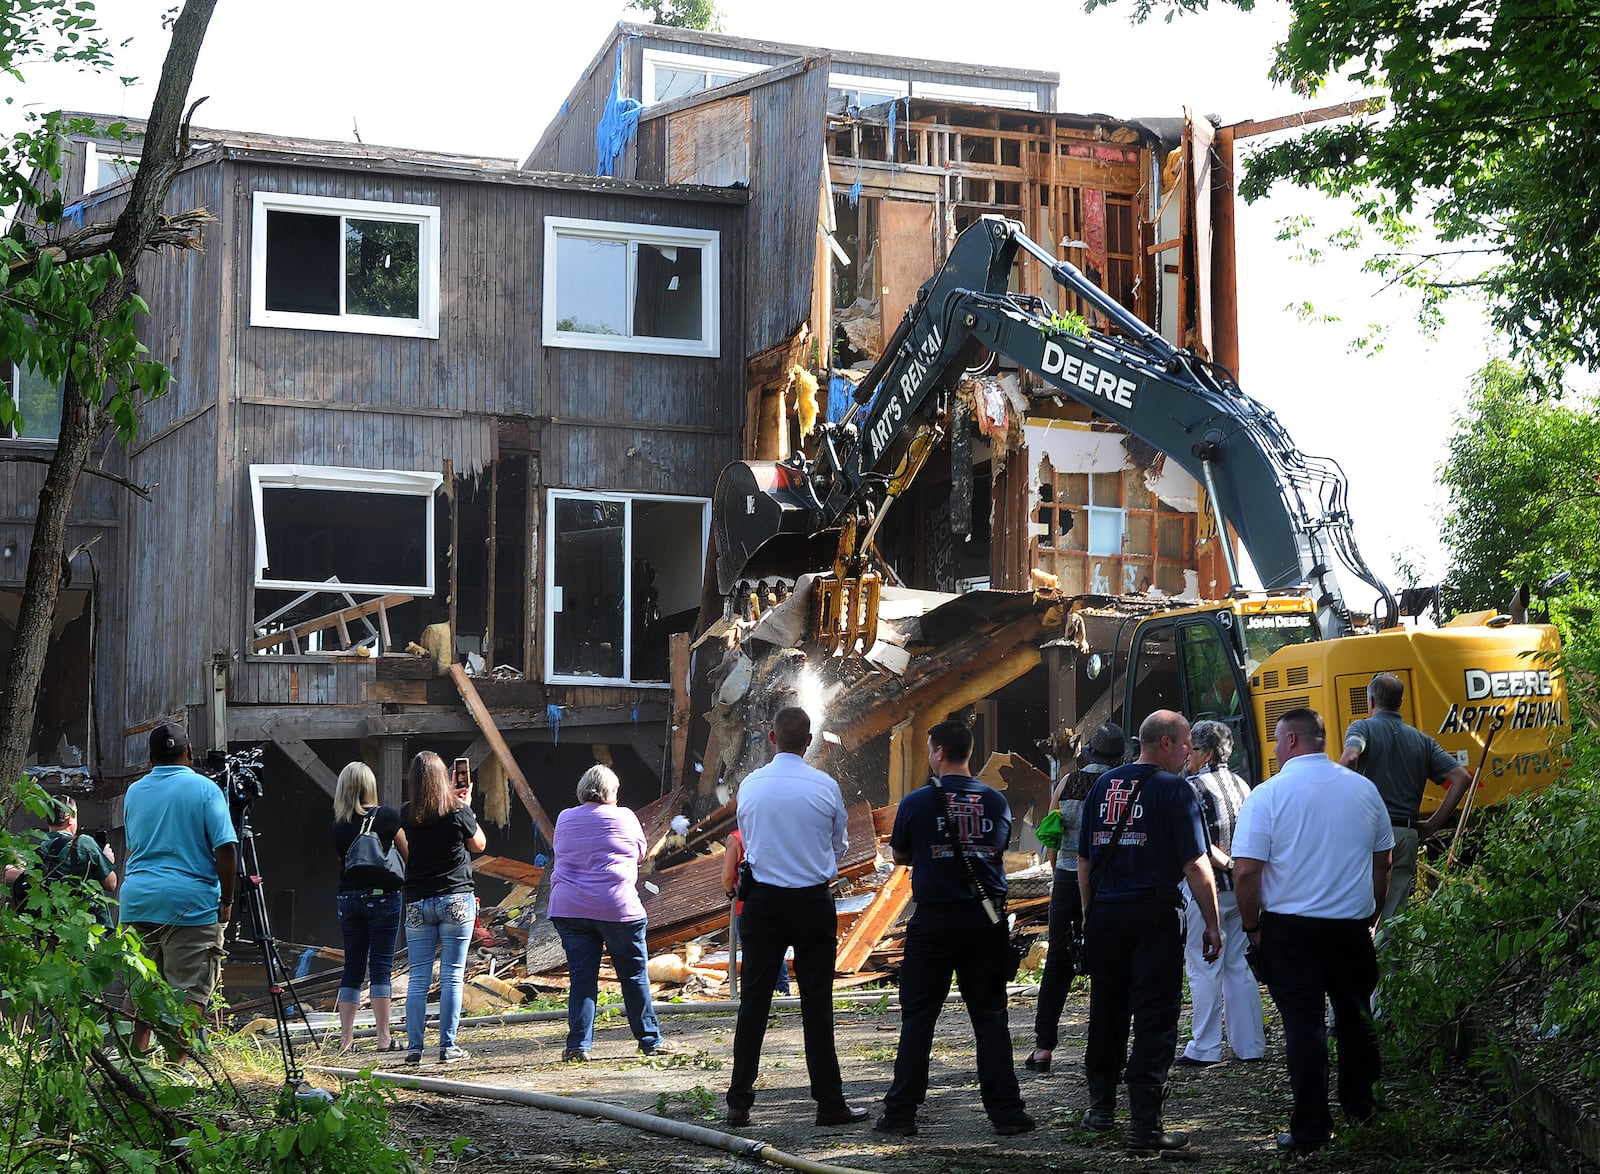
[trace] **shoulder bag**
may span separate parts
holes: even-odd
[[[393,841],[386,851],[372,826],[377,812],[375,807],[365,815],[360,829],[344,856],[343,877],[361,887],[393,889],[403,885],[405,878],[405,865]]]
[[[964,849],[960,837],[955,831],[953,814],[948,793],[944,791],[940,780],[936,776],[932,783],[941,797],[945,819],[945,832],[955,854],[965,869],[970,888],[978,899],[990,923],[1003,931],[1007,931],[1007,920],[1002,916],[1003,899],[998,900],[985,889]],[[1004,968],[1006,983],[1014,980],[1031,944],[1023,934],[1007,935],[1008,956]]]

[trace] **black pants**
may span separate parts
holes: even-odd
[[[1049,948],[1040,980],[1034,1028],[1037,1049],[1053,1051],[1059,1042],[1059,1023],[1075,974],[1069,946],[1072,938],[1082,932],[1081,898],[1078,886],[1078,873],[1058,868],[1054,873],[1048,915]]]
[[[1085,926],[1085,941],[1090,977],[1090,1014],[1084,1065],[1087,1076],[1114,1078],[1125,1070],[1127,1085],[1164,1085],[1174,1058],[1182,996],[1183,946],[1181,914],[1175,905],[1154,901],[1122,903],[1095,902]],[[1128,1040],[1130,1020],[1133,1037],[1131,1051]]]
[[[1368,922],[1323,919],[1267,913],[1261,919],[1261,952],[1269,973],[1268,986],[1284,1025],[1287,1067],[1294,1101],[1289,1130],[1298,1146],[1313,1147],[1326,1143],[1332,1125],[1328,1104],[1329,1063],[1325,1005],[1331,1005],[1339,1052],[1338,1097],[1343,1112],[1358,1120],[1366,1120],[1375,1109],[1374,1088],[1380,1073],[1379,1046],[1370,1013],[1370,1000],[1378,982],[1378,967]]]
[[[754,1088],[775,985],[787,948],[794,949],[794,971],[801,1003],[804,1046],[811,1096],[822,1107],[834,1108],[844,1103],[841,1074],[835,1046],[832,994],[838,920],[828,885],[818,885],[800,889],[785,889],[758,883],[745,903],[741,923],[744,959],[742,994],[736,1023],[733,1066],[726,1098],[730,1109],[749,1109],[755,1101]]]
[[[954,977],[973,1027],[981,1101],[990,1120],[998,1125],[1019,1117],[1024,1109],[1013,1064],[1005,988],[1010,964],[1009,940],[1004,921],[998,926],[991,923],[979,902],[975,901],[919,906],[907,928],[904,957],[900,973],[901,1030],[892,1083],[884,1098],[886,1119],[912,1119],[927,1095],[931,1051],[937,1022]]]

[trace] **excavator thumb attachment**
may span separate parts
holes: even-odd
[[[869,572],[853,578],[841,578],[833,574],[820,575],[812,582],[813,600],[810,637],[829,655],[841,653],[846,656],[869,650],[875,643],[881,591],[881,577]]]

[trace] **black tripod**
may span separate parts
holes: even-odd
[[[260,776],[262,750],[259,746],[250,751],[227,755],[218,781],[225,789],[238,842],[236,903],[243,909],[243,918],[236,918],[230,930],[241,936],[247,932],[261,959],[276,1023],[286,1084],[292,1087],[299,1098],[331,1099],[329,1094],[306,1083],[289,1032],[287,993],[295,1011],[315,1042],[321,1043],[304,1012],[304,1003],[283,960],[272,933],[249,808],[263,792]]]

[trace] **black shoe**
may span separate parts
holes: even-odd
[[[744,1109],[730,1108],[727,1112],[724,1123],[731,1128],[740,1128],[750,1125],[750,1109]]]
[[[902,1117],[898,1118],[886,1115],[877,1120],[872,1127],[874,1132],[889,1134],[904,1137],[916,1136],[918,1131],[915,1119]]]
[[[1025,1113],[1020,1113],[1015,1116],[993,1125],[994,1132],[1001,1136],[1012,1136],[1032,1131],[1037,1127],[1036,1122],[1031,1116]]]
[[[815,1120],[816,1126],[837,1126],[855,1124],[868,1120],[870,1114],[867,1110],[853,1108],[842,1102],[840,1105],[817,1109]]]
[[[1176,1060],[1174,1066],[1185,1068],[1198,1068],[1202,1069],[1216,1066],[1221,1061],[1209,1061],[1197,1059],[1184,1054]]]
[[[404,1063],[408,1065],[420,1065],[422,1057],[422,1052],[418,1050],[407,1052],[404,1058]]]
[[[1023,1065],[1026,1070],[1043,1073],[1049,1073],[1053,1056],[1047,1055],[1042,1059],[1039,1058],[1039,1053],[1045,1049],[1036,1049],[1026,1057]]]
[[[1279,1133],[1276,1140],[1276,1147],[1279,1151],[1289,1153],[1310,1153],[1322,1147],[1326,1142],[1320,1142],[1313,1144],[1302,1144],[1296,1141],[1291,1133]]]
[[[570,1063],[586,1063],[591,1061],[591,1054],[587,1051],[579,1049],[567,1049],[563,1052],[562,1061]]]

